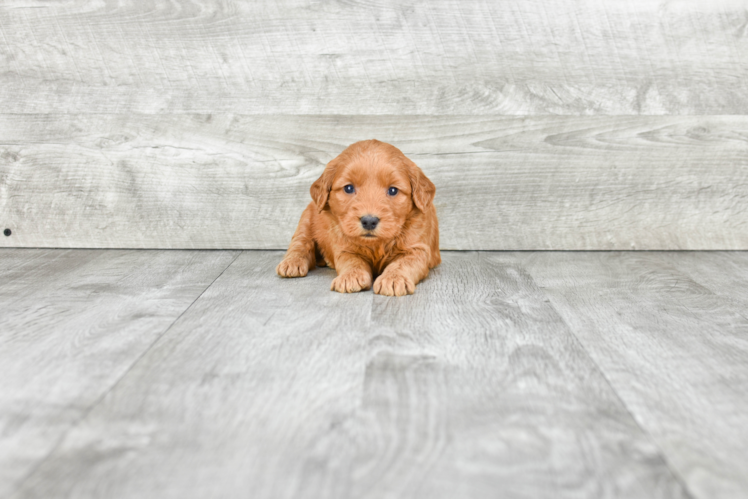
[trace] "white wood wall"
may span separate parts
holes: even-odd
[[[415,160],[436,183],[443,249],[748,249],[748,0],[544,1],[535,0],[351,1],[300,1],[246,2],[235,0],[151,1],[15,0],[0,3],[0,229],[11,228],[11,236],[0,236],[0,246],[198,248],[284,248],[308,199],[308,188],[327,162],[351,142],[372,137],[394,143]]]

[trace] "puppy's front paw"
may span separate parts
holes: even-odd
[[[412,279],[397,273],[388,273],[386,272],[379,276],[374,283],[373,289],[374,293],[389,296],[403,296],[407,294],[413,294],[416,286]]]
[[[372,275],[363,270],[357,269],[347,271],[339,275],[332,281],[331,290],[343,293],[353,293],[368,289],[371,287],[372,279]]]
[[[309,268],[309,263],[305,258],[294,255],[291,255],[284,258],[282,262],[277,266],[276,271],[279,276],[288,278],[297,277],[303,277],[307,275]]]

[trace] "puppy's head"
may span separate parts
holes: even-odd
[[[414,210],[424,211],[434,199],[435,186],[412,161],[394,146],[375,140],[368,140],[352,144],[337,157],[329,162],[321,176],[311,187],[310,192],[319,211],[328,210],[338,221],[345,235],[363,244],[392,240],[400,233]]]

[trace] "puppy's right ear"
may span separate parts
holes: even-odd
[[[334,179],[338,163],[338,158],[335,158],[328,163],[322,174],[312,185],[310,189],[311,196],[319,212],[323,211],[327,203]]]

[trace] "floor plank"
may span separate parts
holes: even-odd
[[[745,253],[536,253],[526,257],[527,268],[603,372],[641,426],[647,430],[663,451],[673,468],[685,481],[690,492],[699,497],[743,497],[748,495],[748,428],[745,424],[748,406],[748,318],[745,313],[748,285]]]
[[[685,494],[645,434],[641,432],[600,373],[514,255],[498,253],[445,253],[444,264],[425,282],[414,296],[399,301],[375,296],[372,318],[373,325],[363,405],[368,423],[362,452],[356,462],[360,478],[353,493],[365,496],[374,489],[373,496],[464,497],[585,497],[676,496]]]
[[[21,496],[132,496],[289,496],[298,489],[298,480],[333,461],[344,468],[347,457],[306,457],[316,439],[341,423],[359,404],[363,378],[362,351],[366,339],[361,334],[370,322],[372,294],[342,295],[328,291],[334,271],[324,269],[303,280],[281,280],[273,270],[282,256],[282,252],[244,252],[201,298],[138,363],[124,379],[68,438],[63,446],[31,477],[20,491]]]
[[[680,272],[690,277],[693,281],[706,288],[711,292],[730,302],[745,306],[748,310],[748,263],[748,252],[739,251],[731,252],[680,252],[673,254],[669,252],[660,256],[660,260],[665,259],[668,265],[675,267]]]
[[[608,383],[520,264],[521,255],[444,253],[444,262],[413,296],[398,299],[375,296],[370,292],[347,296],[328,292],[333,270],[317,270],[303,280],[282,280],[273,274],[280,252],[244,252],[85,418],[15,493],[22,496],[366,496],[682,496],[686,493],[646,434],[641,431]]]
[[[13,231],[11,237],[0,236],[0,247],[189,248],[286,249],[305,206],[310,202],[309,188],[328,162],[356,140],[374,137],[398,145],[437,185],[435,204],[440,219],[441,248],[460,250],[517,250],[748,249],[748,171],[745,152],[748,147],[748,116],[604,117],[538,117],[462,116],[432,117],[189,115],[0,115],[0,223]]]
[[[0,255],[0,378],[0,496],[8,496],[22,479],[57,445],[63,436],[127,371],[160,335],[171,325],[229,264],[238,252],[50,250],[2,249]]]

